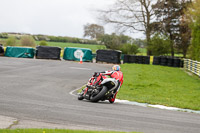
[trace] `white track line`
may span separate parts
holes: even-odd
[[[150,107],[162,109],[166,110],[177,111],[187,112],[191,113],[195,113],[200,114],[200,111],[192,110],[188,109],[184,109],[173,107],[169,107],[161,105],[154,105],[146,103],[140,103],[131,101],[125,100],[116,99],[115,102],[118,103],[129,105],[132,105],[146,107]],[[71,91],[69,94],[75,96],[79,95],[77,94],[75,94],[73,93],[80,89],[83,87],[80,87],[76,89]]]
[[[86,68],[76,67],[70,67],[68,68],[74,69],[85,70],[89,70],[89,71],[93,69]]]
[[[80,87],[76,89],[71,91],[69,94],[74,96],[78,96],[77,92],[75,95],[74,92],[75,92],[82,88],[83,87]]]

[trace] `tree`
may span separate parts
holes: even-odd
[[[160,34],[161,33],[156,33],[158,34],[155,34],[151,40],[151,45],[147,48],[150,49],[152,52],[152,54],[157,56],[162,55],[168,54],[170,51],[170,42],[171,42],[168,36]]]
[[[189,23],[187,22],[185,14],[183,14],[181,20],[180,24],[179,25],[179,34],[177,35],[176,42],[176,47],[181,50],[184,58],[186,58],[186,56],[188,51],[189,45],[190,47],[191,34],[191,30],[189,26]]]
[[[133,38],[132,43],[141,48],[147,47],[146,46],[146,40],[138,39],[134,39]]]
[[[192,2],[191,0],[180,0],[179,2],[180,6],[180,10],[179,23],[179,34],[175,35],[177,36],[175,40],[176,48],[177,48],[182,51],[183,56],[185,59],[188,51],[189,45],[190,47],[191,35],[191,30],[189,26],[189,22],[187,21],[188,17],[188,14],[187,16],[186,11],[188,7]]]
[[[110,34],[112,35],[106,34],[100,37],[102,38],[98,39],[102,42],[100,43],[106,46],[106,48],[110,49],[114,49],[119,50],[123,43],[124,44],[129,43],[131,39],[131,38],[127,36],[120,34],[122,35],[117,35],[114,33]]]
[[[186,55],[189,43],[187,42],[190,40],[190,36],[186,36],[191,33],[189,33],[189,32],[187,23],[185,23],[184,18],[184,12],[182,12],[186,9],[186,5],[192,0],[158,0],[156,4],[154,5],[153,6],[157,20],[156,24],[160,32],[161,32],[168,35],[170,37],[171,43],[170,41],[171,52],[171,56],[174,56],[174,49],[176,45],[177,47],[182,49],[183,47],[183,53],[185,57]]]
[[[34,46],[32,47],[36,46],[35,40],[34,40],[32,36],[22,36],[20,40],[22,46]]]
[[[187,21],[188,20],[189,21],[192,32],[192,39],[190,49],[190,53],[191,57],[193,60],[197,60],[200,61],[200,14],[199,16],[200,12],[200,0],[195,0],[188,9],[188,11],[186,13],[188,17]]]
[[[16,37],[12,36],[11,36],[7,39],[6,44],[6,46],[15,46],[16,44]]]
[[[152,9],[151,7],[154,2],[153,0],[117,0],[117,1],[110,9],[101,11],[102,15],[101,19],[106,23],[108,23],[116,25],[120,31],[132,31],[130,32],[140,31],[144,33],[146,37],[147,45],[148,46],[150,42],[152,29],[152,23],[154,19],[153,18],[154,14]],[[151,51],[149,49],[146,54],[151,55]]]
[[[101,37],[104,33],[104,27],[96,24],[86,24],[88,25],[84,25],[84,37],[90,37],[92,39],[96,39],[100,38],[100,35]]]
[[[176,37],[175,37],[179,29],[178,28],[178,23],[179,25],[178,19],[180,15],[179,14],[180,8],[178,2],[178,0],[158,0],[156,4],[153,6],[157,19],[160,23],[159,22],[160,31],[169,35],[171,42],[170,41],[171,52],[171,56],[174,56],[174,41]]]
[[[122,44],[122,47],[119,49],[121,50],[123,54],[137,54],[139,52],[138,48],[139,47],[134,44]]]

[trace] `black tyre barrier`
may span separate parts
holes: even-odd
[[[0,44],[0,56],[4,55],[4,49],[2,44]]]
[[[181,60],[177,58],[175,58],[174,61],[173,67],[180,67],[181,65]]]
[[[172,67],[174,63],[174,58],[168,58],[167,66]]]
[[[150,64],[150,56],[143,56],[144,60],[143,64]]]
[[[161,61],[160,65],[165,66],[169,65],[168,64],[168,58],[166,57],[161,57]]]
[[[153,63],[153,65],[159,65],[173,67],[183,67],[183,60],[179,59],[180,58],[175,58],[164,56],[154,56]]]
[[[153,61],[153,65],[160,65],[161,61],[161,57],[154,56]]]
[[[144,63],[143,59],[144,60],[143,56],[137,56],[137,63],[140,64],[144,64],[143,61]]]
[[[121,64],[120,57],[121,59],[121,51],[113,50],[97,50],[96,53],[97,54],[96,57],[96,62],[100,62],[98,61],[103,62],[112,63],[117,64]]]
[[[138,59],[137,56],[133,55],[130,55],[129,62],[127,63],[138,63]]]
[[[61,48],[60,47],[56,47],[44,46],[37,46],[36,49],[36,59],[52,59],[59,60],[60,58],[60,54]]]
[[[180,67],[183,68],[184,66],[184,60],[181,60]]]
[[[150,56],[143,56],[129,55],[124,55],[124,63],[130,63],[145,64],[150,64]]]
[[[129,63],[130,55],[124,55],[123,63]]]

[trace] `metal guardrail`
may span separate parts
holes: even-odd
[[[187,71],[188,70],[197,75],[200,77],[200,62],[189,59],[184,59],[184,67]]]

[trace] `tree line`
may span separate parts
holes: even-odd
[[[170,54],[171,56],[175,56],[175,53],[182,53],[183,57],[187,56],[195,60],[200,60],[200,13],[200,0],[138,0],[117,0],[115,4],[111,6],[107,9],[99,11],[100,15],[100,19],[104,21],[105,24],[113,24],[122,34],[124,31],[137,32],[143,32],[146,38],[147,54],[150,55],[161,55]],[[116,40],[113,34],[111,35],[103,34],[95,36],[89,36],[93,31],[87,31],[86,29],[91,25],[85,25],[85,33],[84,35],[102,41],[103,37],[103,42],[110,37],[113,43],[108,42],[104,44],[109,48],[115,47],[117,50],[120,41]],[[131,39],[127,39],[126,45],[129,40]],[[134,44],[129,43],[130,45],[129,47]],[[115,44],[117,46],[111,46]],[[120,38],[121,35],[117,36]],[[99,31],[104,31],[103,29]],[[123,44],[123,41],[120,43]]]
[[[73,43],[88,44],[97,44],[99,43],[95,40],[83,39],[73,37],[57,36],[41,35],[40,34],[38,35],[23,34],[17,33],[10,34],[8,33],[0,33],[0,38],[8,39],[11,38],[10,40],[13,40],[15,38],[16,40],[20,40],[22,37],[26,36],[30,36],[36,41],[40,41],[55,42]]]

